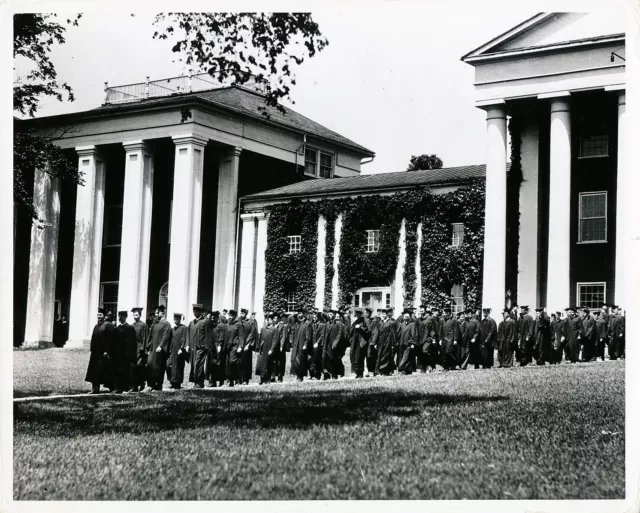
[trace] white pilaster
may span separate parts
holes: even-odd
[[[153,179],[153,157],[149,148],[142,140],[128,143],[124,143],[125,153],[125,175],[121,248],[118,295],[118,310],[125,310],[129,311],[134,307],[143,307],[146,312],[147,301],[152,201]]]
[[[254,214],[257,219],[256,257],[255,272],[254,308],[257,314],[256,316],[260,326],[264,326],[264,298],[266,282],[265,254],[267,243],[267,236],[268,216],[261,212]]]
[[[73,269],[69,321],[69,339],[65,347],[70,348],[84,347],[90,341],[92,330],[95,324],[100,292],[100,270],[103,240],[105,169],[104,161],[95,146],[76,147],[79,159],[79,171],[83,173],[84,185],[79,185],[77,190]]]
[[[414,308],[418,309],[422,302],[421,268],[420,266],[421,262],[421,258],[420,258],[422,242],[422,222],[420,222],[417,227],[417,252],[415,265],[416,285],[414,304]]]
[[[398,262],[395,275],[395,281],[394,285],[395,289],[394,307],[396,317],[404,308],[404,286],[403,275],[406,259],[406,222],[403,218],[400,229],[399,242],[399,253]]]
[[[520,186],[519,203],[520,222],[519,231],[518,265],[517,282],[517,298],[519,304],[529,305],[533,308],[546,305],[538,305],[538,297],[537,293],[538,285],[538,161],[539,139],[537,120],[526,118],[522,120],[521,145],[521,162],[523,181]]]
[[[615,262],[615,304],[621,305],[626,308],[625,293],[625,245],[624,240],[628,233],[626,229],[625,224],[629,214],[624,201],[626,195],[629,190],[635,190],[634,185],[634,178],[625,162],[627,147],[626,95],[623,90],[618,97],[618,142],[617,165],[617,187],[616,210],[616,244],[615,249],[616,253]]]
[[[571,131],[570,106],[568,97],[551,99],[550,148],[550,174],[549,217],[548,269],[547,282],[547,306],[549,311],[558,311],[569,305],[570,294],[570,221],[571,179]]]
[[[318,221],[317,249],[316,268],[316,294],[315,307],[322,311],[324,305],[325,289],[325,264],[326,242],[326,219],[320,214]]]
[[[342,226],[342,214],[338,214],[335,223],[335,242],[333,258],[333,263],[334,273],[332,281],[332,294],[331,309],[337,309],[339,289],[338,286],[338,274],[339,270],[338,268],[340,253],[340,245]]]
[[[504,309],[505,301],[506,232],[506,179],[507,143],[506,105],[496,105],[487,107],[487,150],[486,173],[485,224],[483,271],[483,287],[482,306],[492,308],[495,313]]]
[[[243,148],[233,147],[224,155],[220,158],[218,186],[214,272],[213,295],[213,304],[220,309],[234,307],[235,262],[236,258],[236,243],[238,216],[238,188],[240,155]]]
[[[202,201],[202,186],[204,151],[207,140],[196,136],[173,136],[175,147],[174,183],[172,207],[168,300],[167,312],[170,318],[174,312],[183,313],[188,321],[192,318],[192,304],[198,302],[197,293],[199,262],[199,253]]]
[[[253,308],[254,290],[254,267],[256,243],[256,222],[253,214],[241,214],[241,221],[242,225],[241,234],[241,245],[239,271],[239,281],[238,308],[246,308],[250,310]]]
[[[27,303],[26,327],[23,348],[51,347],[53,338],[54,311],[57,259],[60,205],[59,196],[59,179],[52,179],[46,170],[36,169],[34,179],[34,192],[33,201],[34,207],[41,220],[32,223],[29,269],[29,285]]]

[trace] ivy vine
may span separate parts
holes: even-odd
[[[414,218],[405,222],[405,236],[406,258],[403,273],[403,307],[412,307],[415,299],[415,295],[417,287],[416,265],[417,251],[417,245],[418,233],[417,235],[418,220]]]
[[[520,188],[523,181],[523,176],[521,162],[521,122],[522,114],[520,112],[510,118],[508,126],[511,142],[511,150],[510,157],[511,167],[507,175],[506,222],[506,247],[505,276],[506,294],[505,303],[509,307],[517,303],[518,292],[517,287],[520,217],[519,205],[520,193]]]
[[[334,209],[327,209],[327,211],[323,212],[326,221],[325,242],[325,254],[324,258],[325,270],[324,299],[323,307],[330,310],[333,297],[332,296],[332,284],[334,276],[335,229],[336,225],[337,214]]]

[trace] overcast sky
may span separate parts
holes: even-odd
[[[459,60],[462,55],[533,15],[537,11],[527,10],[475,10],[458,5],[456,9],[446,10],[439,6],[397,5],[393,4],[364,9],[360,6],[314,12],[314,17],[330,44],[326,49],[297,68],[297,83],[292,92],[295,110],[376,152],[375,161],[363,167],[363,174],[405,170],[411,154],[434,153],[444,160],[445,167],[485,163],[485,113],[473,106],[473,68]],[[124,14],[86,13],[77,27],[68,28],[66,44],[55,47],[52,57],[61,80],[69,83],[75,89],[76,101],[72,103],[43,102],[38,116],[90,109],[99,106],[103,100],[103,82],[116,85],[143,81],[148,74],[152,80],[181,74],[184,69],[170,50],[172,44],[153,39],[152,15],[138,14],[134,17]]]

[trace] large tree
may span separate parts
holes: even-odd
[[[44,97],[52,97],[60,101],[74,101],[72,88],[66,83],[59,82],[55,68],[50,58],[51,49],[54,44],[64,44],[66,25],[77,25],[81,15],[66,20],[66,24],[57,23],[55,14],[16,14],[14,18],[14,68],[13,109],[16,114],[32,117],[36,114],[40,101]],[[26,177],[36,169],[42,169],[53,177],[72,180],[76,183],[82,183],[82,177],[76,166],[66,158],[63,152],[53,141],[62,134],[51,134],[45,135],[30,128],[25,129],[18,120],[14,118],[14,205],[26,208],[33,219],[40,219],[32,204],[33,191],[27,189]],[[16,76],[15,63],[28,70],[24,76]]]
[[[443,161],[438,157],[434,154],[431,155],[427,154],[423,154],[418,156],[413,155],[408,166],[407,171],[427,170],[436,169],[441,169],[443,166]]]

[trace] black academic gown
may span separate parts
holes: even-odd
[[[489,368],[493,367],[494,361],[494,350],[497,344],[497,326],[495,320],[490,317],[485,317],[481,322],[481,328],[479,344],[481,362],[484,368]]]
[[[253,353],[256,347],[258,335],[256,322],[250,319],[246,319],[239,322],[239,343],[242,350],[239,361],[239,374],[242,382],[247,383],[250,381],[252,375],[253,357]]]
[[[421,335],[421,352],[423,355],[425,367],[429,367],[434,370],[439,360],[439,319],[435,316],[428,316]]]
[[[270,383],[274,371],[275,363],[275,358],[278,353],[279,339],[279,335],[277,327],[267,325],[261,329],[258,346],[258,355],[256,367],[256,373],[260,378],[260,383]]]
[[[472,318],[465,322],[465,326],[463,338],[462,351],[462,355],[460,361],[460,365],[462,369],[466,369],[468,363],[473,364],[475,368],[478,368],[481,363],[481,324],[477,319]]]
[[[397,344],[397,327],[396,322],[392,319],[388,319],[379,326],[379,331],[377,339],[377,358],[375,370],[377,374],[384,375],[388,375],[392,374],[395,368],[394,357]]]
[[[596,356],[599,357],[604,361],[605,347],[608,343],[608,329],[607,324],[605,320],[599,317],[596,321]]]
[[[149,387],[157,390],[161,390],[164,379],[165,367],[169,352],[172,334],[172,329],[170,324],[166,319],[162,319],[154,324],[151,329],[147,347],[148,358],[147,361],[147,380]]]
[[[134,328],[136,336],[136,343],[137,347],[136,352],[136,367],[134,370],[134,378],[135,386],[143,387],[146,380],[146,365],[148,357],[147,358],[146,348],[150,331],[149,327],[146,322],[139,320],[133,322],[132,327]]]
[[[277,351],[274,355],[274,373],[278,380],[282,381],[286,367],[286,353],[290,351],[290,343],[288,329],[288,325],[282,320],[276,325],[278,342],[277,347]]]
[[[187,345],[189,349],[190,365],[189,382],[195,383],[196,386],[202,388],[204,385],[206,371],[205,367],[208,356],[207,339],[207,321],[204,316],[192,320],[189,324],[186,335],[187,341]]]
[[[224,351],[226,355],[226,375],[231,384],[239,380],[239,367],[240,355],[238,351],[240,344],[239,332],[240,328],[240,323],[237,318],[233,320],[235,321],[226,323],[226,328],[224,336]]]
[[[577,316],[569,320],[568,324],[569,334],[567,345],[567,359],[574,364],[579,359],[580,344],[584,334],[584,327],[582,319]]]
[[[183,323],[173,327],[169,356],[166,366],[168,378],[171,384],[175,388],[180,388],[184,381],[184,369],[187,356],[187,335],[188,329]]]
[[[90,345],[90,357],[85,379],[85,381],[90,382],[95,386],[111,382],[111,377],[108,373],[109,371],[106,362],[108,357],[105,356],[114,336],[114,327],[112,323],[105,320],[94,327],[92,334]]]
[[[415,323],[411,321],[401,324],[399,331],[399,354],[401,355],[398,370],[399,373],[410,374],[416,371],[416,358],[415,354],[417,345],[419,343],[418,330]]]
[[[457,346],[461,343],[461,332],[459,323],[456,318],[451,318],[442,322],[440,332],[440,339],[442,342],[441,353],[442,359],[441,364],[446,370],[455,369],[458,363],[458,350]]]
[[[516,323],[510,315],[507,319],[501,322],[498,328],[497,339],[497,343],[499,367],[512,367],[514,363],[514,352],[517,342]]]
[[[356,374],[356,377],[363,377],[364,373],[365,359],[368,345],[371,334],[364,318],[357,318],[353,323],[351,331],[350,357],[352,372]]]
[[[535,336],[534,355],[538,365],[543,365],[550,360],[551,341],[550,318],[542,311],[535,321]]]
[[[334,378],[337,378],[341,369],[339,353],[339,348],[343,334],[343,324],[335,319],[326,323],[325,334],[326,335],[323,354],[323,371],[325,375],[329,375]]]
[[[114,330],[115,337],[119,339],[118,346],[118,355],[115,360],[117,369],[117,377],[115,383],[116,389],[123,390],[128,390],[131,385],[133,385],[134,375],[137,359],[137,342],[135,329],[130,325],[126,323],[117,326]]]
[[[323,321],[320,321],[312,323],[313,335],[313,344],[312,355],[309,370],[311,378],[320,379],[322,375],[322,358],[324,350],[324,345],[326,341],[326,323]]]
[[[313,329],[310,322],[305,320],[301,322],[298,320],[292,328],[293,337],[291,349],[291,366],[290,373],[294,375],[299,379],[303,379],[307,372],[307,356],[312,350]]]
[[[226,377],[226,354],[224,350],[224,339],[226,328],[225,329],[226,324],[220,321],[216,322],[212,321],[209,325],[209,330],[212,334],[211,345],[212,343],[212,351],[209,355],[208,363],[209,361],[208,378],[211,384],[222,386]]]
[[[379,330],[381,322],[379,318],[375,317],[375,318],[364,319],[370,333],[370,337],[365,360],[367,371],[375,375],[377,374],[376,369],[377,353]]]
[[[534,334],[534,326],[535,326],[533,318],[528,314],[521,316],[517,322],[518,344],[516,351],[517,356],[521,366],[525,366],[532,362],[532,358]]]

